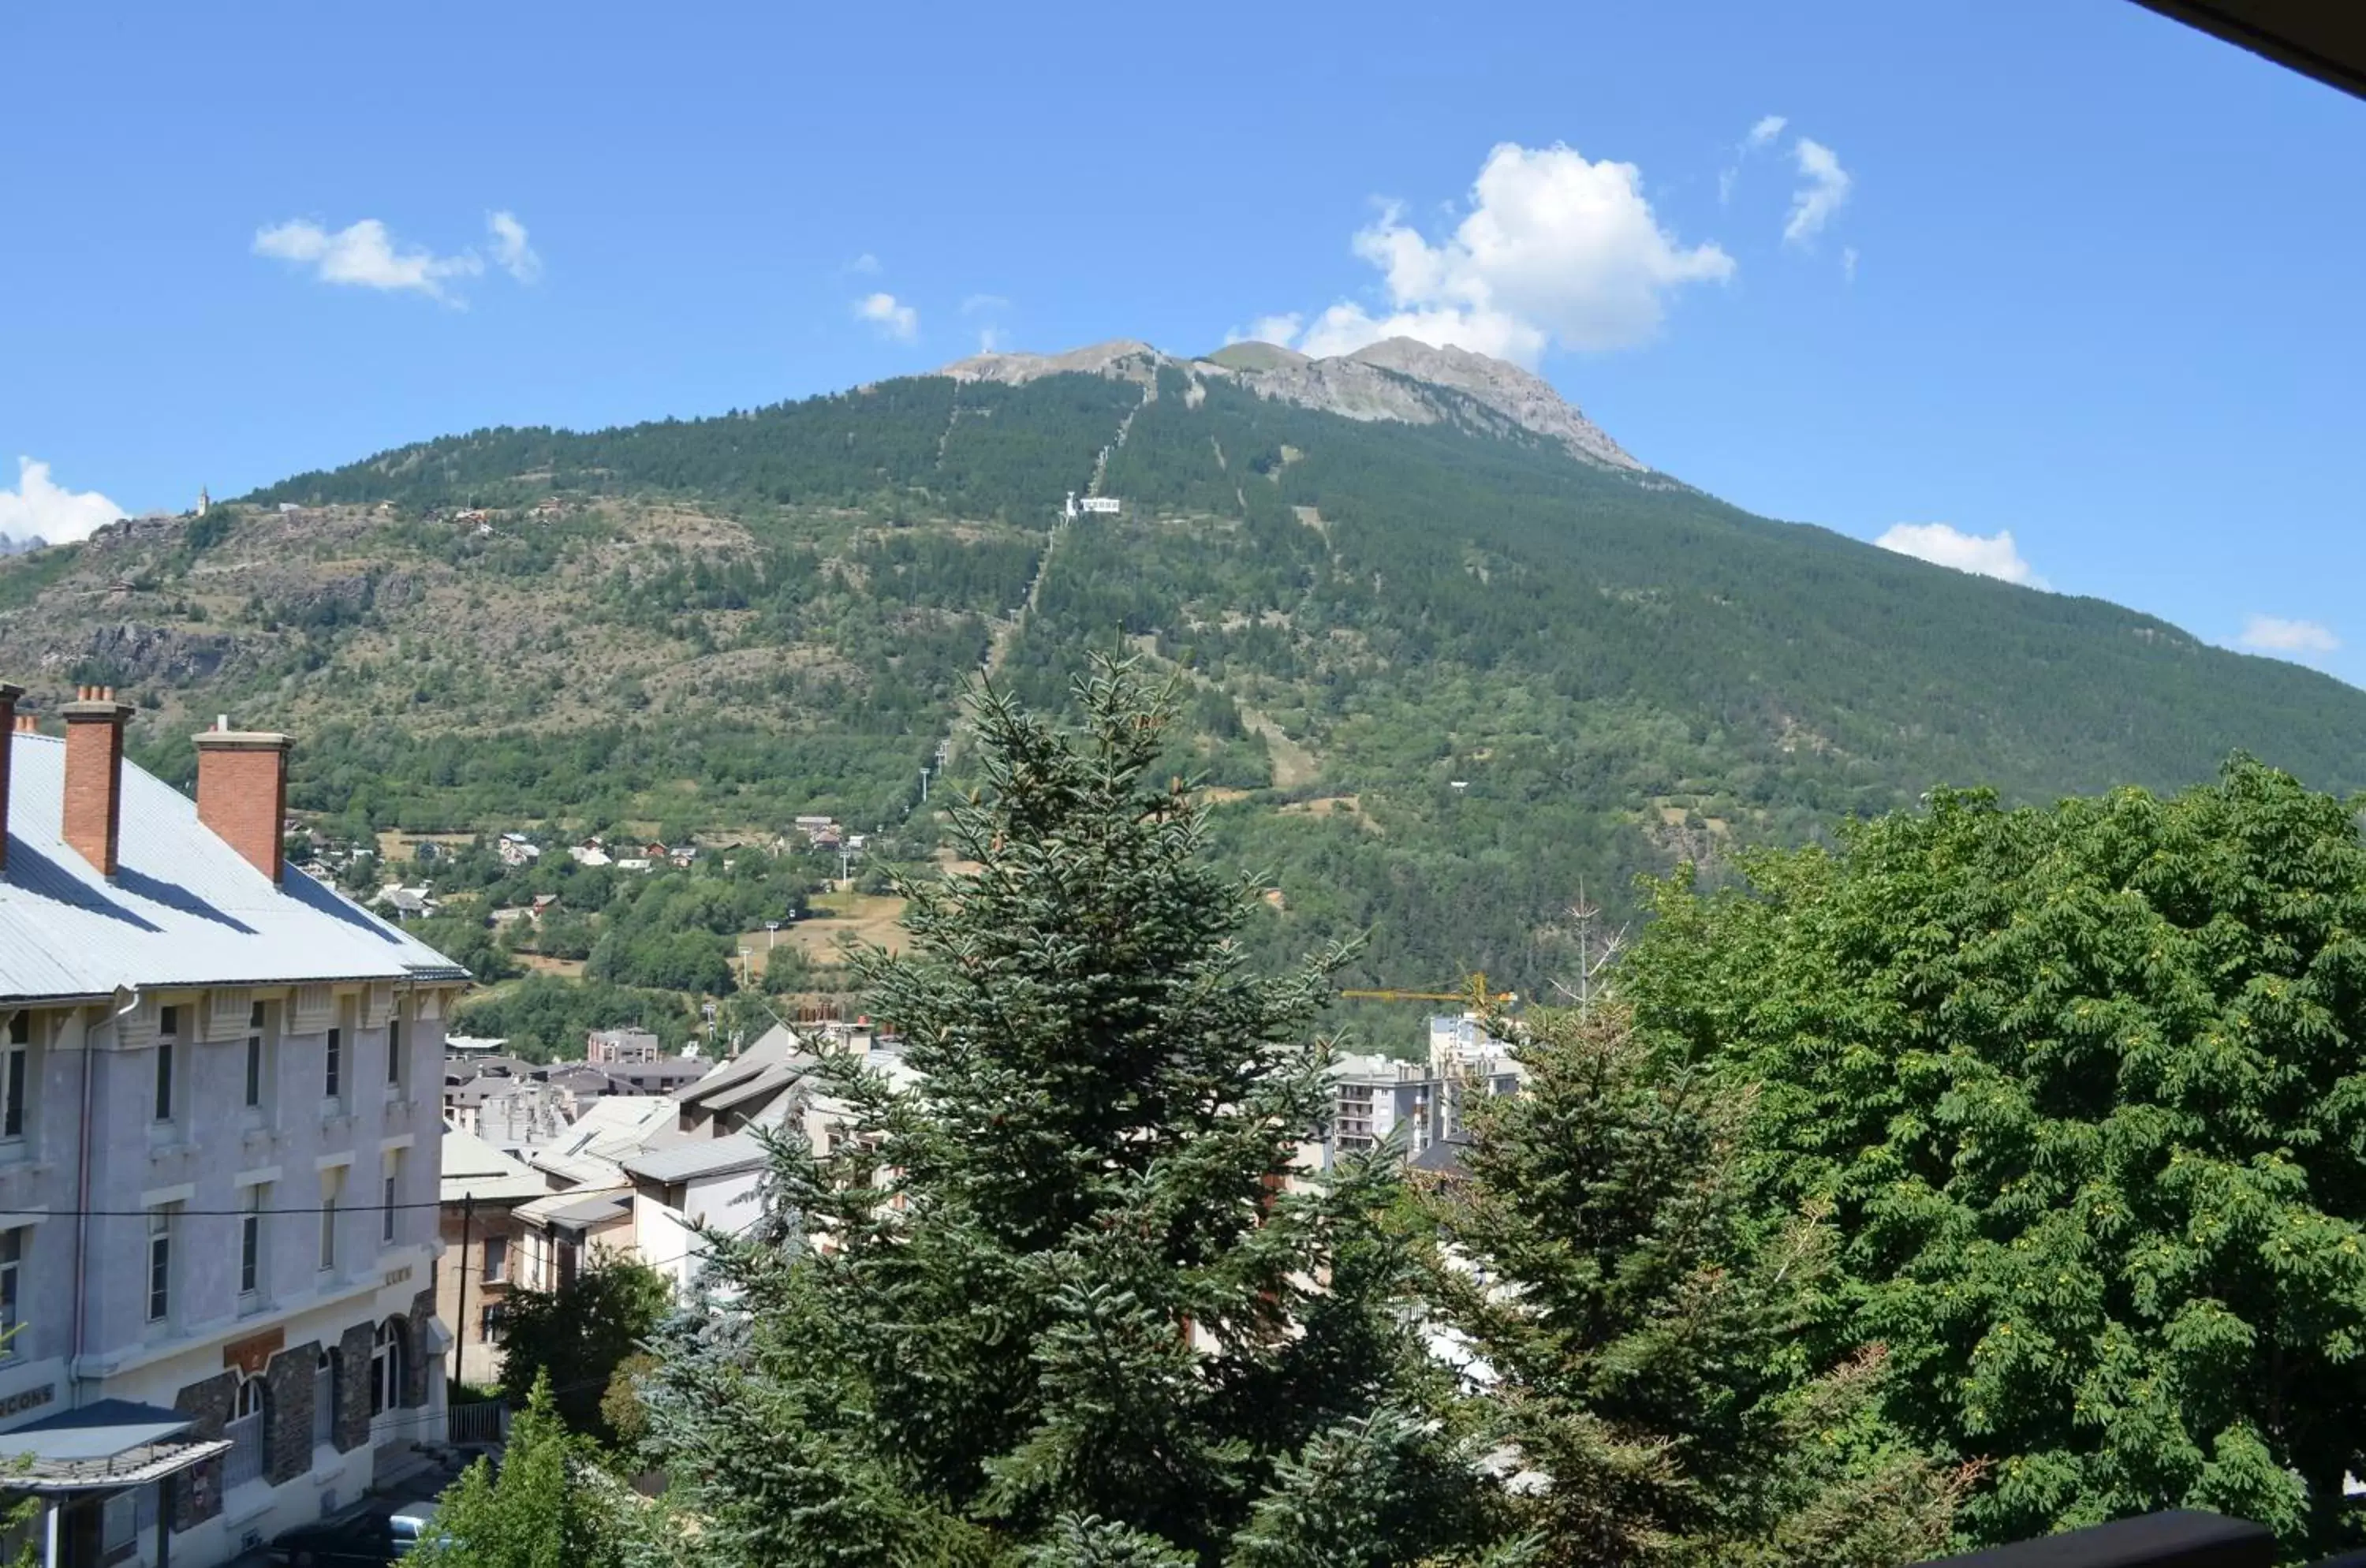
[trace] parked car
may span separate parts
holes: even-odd
[[[388,1521],[391,1535],[392,1556],[399,1560],[422,1545],[444,1543],[445,1537],[434,1525],[439,1505],[433,1500],[405,1505],[394,1512]]]
[[[351,1518],[304,1525],[282,1533],[269,1543],[267,1553],[273,1568],[384,1568],[398,1555],[389,1518],[384,1513],[371,1512]]]

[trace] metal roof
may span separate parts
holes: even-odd
[[[160,1479],[228,1450],[232,1445],[223,1438],[175,1442],[194,1422],[183,1412],[109,1397],[33,1422],[0,1436],[0,1454],[11,1462],[9,1487],[45,1494],[118,1488]]]
[[[546,1228],[554,1225],[569,1229],[589,1229],[622,1219],[630,1214],[633,1193],[629,1188],[578,1189],[556,1194],[520,1206],[513,1212],[520,1222]]]
[[[676,1144],[626,1156],[620,1163],[626,1173],[650,1181],[674,1182],[760,1168],[769,1161],[769,1152],[754,1135],[743,1131],[718,1139]]]
[[[440,1154],[440,1201],[447,1203],[468,1199],[490,1202],[530,1201],[548,1194],[548,1184],[522,1162],[473,1134],[446,1125],[442,1134]]]
[[[675,1097],[684,1109],[702,1107],[713,1111],[727,1110],[760,1094],[778,1090],[819,1064],[819,1058],[805,1051],[795,1034],[776,1023],[738,1057],[726,1060]]]
[[[6,874],[0,880],[0,998],[83,998],[107,996],[124,987],[268,985],[366,979],[466,980],[465,968],[291,867],[276,886],[198,821],[195,802],[129,761],[122,765],[118,874],[107,879],[66,843],[62,833],[65,742],[59,738],[17,732],[4,738],[12,746]]]

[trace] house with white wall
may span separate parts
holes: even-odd
[[[679,1296],[686,1293],[710,1250],[704,1232],[729,1234],[747,1231],[761,1218],[757,1191],[771,1156],[753,1132],[740,1131],[717,1139],[680,1142],[625,1156],[620,1164],[633,1184],[633,1254],[665,1276]]]
[[[350,1502],[443,1431],[442,1328],[434,1313],[443,1034],[448,1003],[468,982],[462,967],[282,862],[287,737],[220,730],[198,737],[195,801],[123,758],[128,706],[95,686],[62,708],[62,738],[17,723],[18,687],[0,685],[0,1469],[41,1497],[40,1551],[54,1568],[216,1564]]]

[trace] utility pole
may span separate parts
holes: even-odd
[[[459,1381],[466,1382],[465,1355],[468,1319],[468,1281],[473,1223],[474,1195],[469,1192],[463,1199],[463,1231],[457,1265],[458,1273],[456,1323],[455,1326],[456,1349],[455,1372]]]

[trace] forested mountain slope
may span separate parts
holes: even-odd
[[[137,741],[158,766],[187,770],[186,734],[217,713],[297,730],[295,805],[423,829],[605,822],[770,831],[808,808],[887,829],[897,853],[924,855],[934,828],[916,805],[919,771],[950,738],[958,683],[984,662],[1035,701],[1053,700],[1090,649],[1129,647],[1188,681],[1196,739],[1177,754],[1221,789],[1223,842],[1280,889],[1268,936],[1279,946],[1368,928],[1364,978],[1425,987],[1477,966],[1530,987],[1566,961],[1555,918],[1580,885],[1617,908],[1631,874],[1908,802],[1935,783],[1992,783],[2014,798],[2202,779],[2240,747],[2327,787],[2354,787],[2366,771],[2366,694],[2294,666],[2226,653],[2146,615],[1935,569],[1816,528],[1759,519],[1630,462],[1573,412],[1536,409],[1524,385],[1459,366],[1450,387],[1365,361],[1347,378],[1276,355],[1183,362],[1119,344],[1089,372],[914,378],[789,405],[588,434],[508,428],[440,439],[276,485],[203,518],[141,523],[0,564],[0,673],[52,700],[78,680],[115,680],[145,705]],[[1063,497],[1098,488],[1123,511],[1062,524]]]

